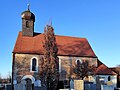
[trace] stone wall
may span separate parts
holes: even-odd
[[[79,60],[82,62],[84,61],[88,61],[90,65],[94,65],[97,66],[97,58],[93,58],[83,57],[73,57],[63,56],[59,56],[60,63],[59,64],[60,68],[59,66],[60,72],[59,71],[60,75],[60,80],[68,80],[70,78],[76,78],[76,75],[73,73],[72,68],[74,68],[78,59]]]
[[[40,66],[40,61],[42,56],[41,55],[27,54],[15,54],[15,58],[14,71],[14,77],[12,78],[16,78],[18,82],[20,82],[23,76],[27,75],[31,75],[35,77],[36,78],[37,78],[40,76],[38,75],[39,71],[39,66],[40,68],[39,64]],[[37,72],[31,71],[31,61],[34,57],[35,58],[38,60],[38,71]]]
[[[40,70],[41,62],[42,55],[30,54],[15,54],[15,58],[14,71],[14,75],[13,79],[14,79],[16,78],[18,83],[19,82],[20,82],[23,77],[23,76],[28,75],[32,75],[35,79],[39,79],[40,78],[39,74]],[[60,80],[68,80],[70,78],[74,78],[76,77],[71,68],[75,67],[76,63],[76,60],[80,60],[82,61],[86,60],[89,61],[90,66],[91,65],[96,65],[97,67],[97,58],[80,57],[76,57],[62,56],[58,56],[61,61],[59,64],[59,67],[61,68],[58,68],[62,70],[59,71],[60,75]],[[36,72],[31,71],[31,61],[33,58],[37,58],[38,62],[38,71]]]

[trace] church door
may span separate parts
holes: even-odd
[[[31,79],[27,78],[26,81],[26,90],[32,90],[32,83]]]

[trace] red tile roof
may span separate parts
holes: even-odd
[[[56,40],[58,48],[58,55],[62,55],[75,56],[81,56],[92,57],[96,57],[96,56],[91,47],[86,39],[87,38],[80,38],[65,36],[60,36],[56,35]],[[44,49],[43,48],[42,43],[44,40],[44,36],[43,34],[39,34],[35,33],[37,34],[33,37],[30,37],[22,36],[22,32],[19,32],[19,34],[14,48],[13,53],[24,53],[39,54],[43,54]]]
[[[117,73],[116,73],[107,67],[106,65],[102,64],[99,66],[98,67],[96,70],[96,75],[117,75]]]
[[[120,74],[120,67],[111,67],[113,68],[108,68],[110,69],[117,73],[119,76]]]

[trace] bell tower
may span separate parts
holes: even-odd
[[[24,36],[28,36],[33,37],[34,35],[34,28],[35,16],[30,10],[30,5],[28,5],[28,10],[25,11],[21,13],[22,23],[22,35]]]

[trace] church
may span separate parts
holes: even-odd
[[[29,9],[21,13],[22,23],[22,29],[18,34],[18,35],[12,54],[13,52],[12,67],[12,84],[19,84],[23,79],[26,83],[30,84],[29,83],[35,84],[35,81],[43,79],[39,77],[40,67],[40,61],[43,56],[44,52],[42,43],[44,39],[44,34],[42,33],[38,33],[34,32],[34,28],[35,16],[30,10],[31,9],[27,8]],[[57,45],[58,49],[59,67],[59,81],[63,81],[66,88],[69,82],[69,78],[75,78],[75,76],[72,72],[71,74],[71,67],[73,67],[75,66],[77,61],[83,62],[84,61],[88,61],[90,65],[93,65],[97,67],[96,75],[102,75],[102,78],[106,80],[106,78],[110,77],[109,76],[114,79],[115,79],[117,74],[111,70],[106,66],[98,60],[98,58],[95,54],[87,39],[85,38],[73,37],[69,36],[55,35]],[[94,82],[96,82],[94,77],[89,79],[90,80]],[[107,72],[103,72],[105,68],[105,71],[107,67]],[[116,81],[113,82],[116,84]],[[104,81],[106,82],[108,81]]]

